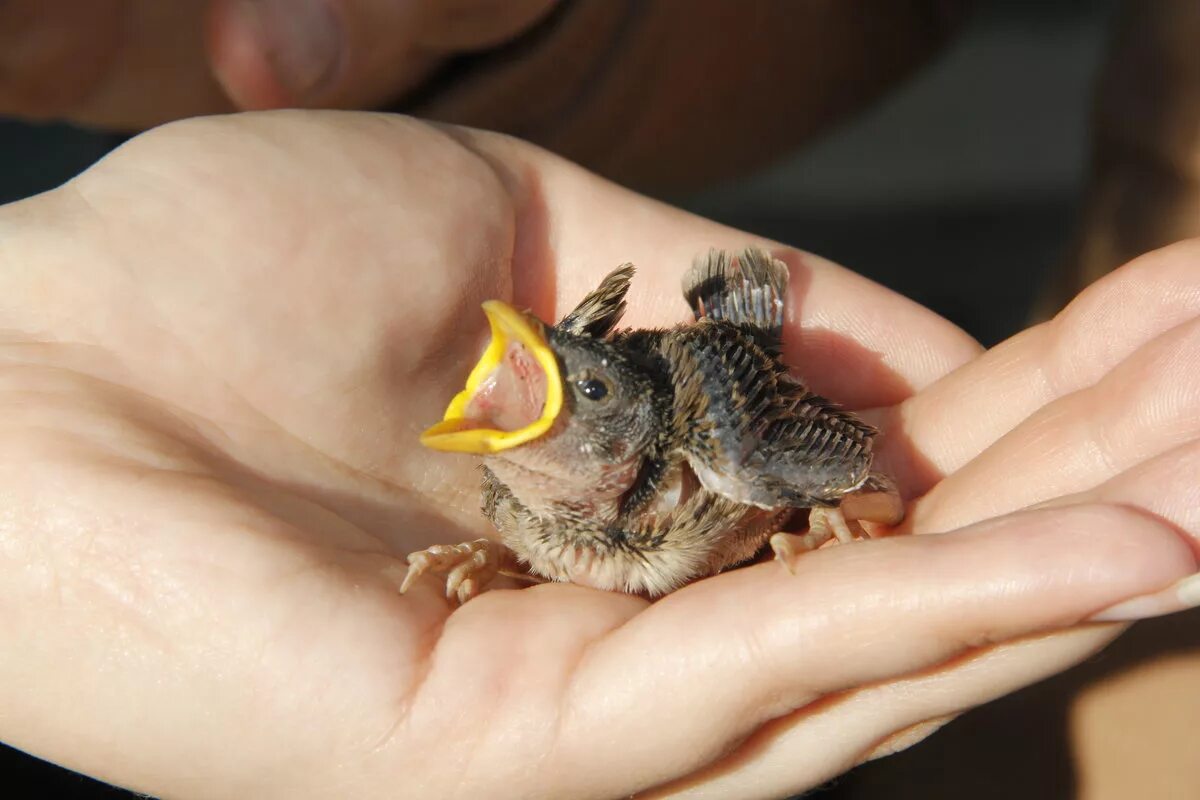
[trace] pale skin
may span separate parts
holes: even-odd
[[[819,390],[867,413],[884,430],[882,460],[912,504],[905,531],[916,533],[795,556],[790,572],[768,563],[702,581],[656,603],[564,584],[489,592],[456,610],[432,581],[399,595],[407,551],[486,536],[471,460],[421,450],[415,439],[461,383],[486,335],[479,301],[501,296],[549,318],[571,305],[605,269],[632,260],[642,269],[631,325],[679,321],[678,269],[703,248],[744,246],[748,235],[651,203],[515,141],[372,115],[294,113],[186,122],[144,135],[63,189],[0,210],[0,482],[5,498],[0,520],[0,739],[51,760],[151,794],[178,797],[782,797],[817,785],[861,761],[915,743],[948,717],[1077,662],[1119,634],[1119,624],[1078,624],[1132,597],[1158,593],[1196,570],[1200,524],[1194,477],[1200,462],[1200,246],[1189,244],[1151,255],[1093,287],[1064,315],[986,353],[938,316],[833,264],[796,252],[786,355]],[[1175,594],[1136,606],[1138,616],[1177,609]]]

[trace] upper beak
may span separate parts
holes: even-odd
[[[465,388],[452,399],[446,410],[442,421],[427,429],[420,437],[422,445],[438,450],[482,454],[491,454],[523,444],[544,434],[553,424],[562,408],[563,394],[558,361],[546,340],[539,325],[532,323],[526,315],[506,303],[491,299],[482,305],[491,327],[491,339],[484,353],[467,378]],[[545,374],[545,398],[539,418],[527,425],[511,431],[484,427],[466,417],[467,407],[477,390],[501,364],[510,342],[523,344]]]

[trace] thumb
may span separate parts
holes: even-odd
[[[446,58],[458,52],[499,45],[529,28],[553,8],[557,0],[213,0],[208,17],[208,48],[213,71],[234,104],[246,110],[294,106],[367,107],[392,100],[428,77]]]

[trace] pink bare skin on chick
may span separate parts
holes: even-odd
[[[529,425],[540,416],[545,398],[546,377],[543,371],[524,345],[518,342],[509,342],[501,363],[483,381],[467,404],[465,418],[481,427],[489,427],[507,431],[514,431]]]

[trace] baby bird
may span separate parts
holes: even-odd
[[[617,330],[634,270],[629,264],[612,272],[554,327],[496,300],[483,304],[493,332],[489,346],[439,423],[426,431],[421,443],[435,449],[483,455],[483,512],[498,530],[502,544],[485,539],[454,546],[440,545],[410,555],[404,592],[426,571],[446,575],[446,594],[463,602],[478,594],[497,573],[560,581],[654,597],[752,559],[769,544],[786,566],[794,552],[866,535],[858,519],[893,526],[903,518],[903,505],[890,479],[872,470],[874,428],[807,389],[781,362],[782,331],[788,280],[787,265],[759,249],[735,255],[713,250],[684,275],[683,292],[695,321],[668,329]],[[808,532],[802,536],[783,532],[798,510],[808,510]]]

